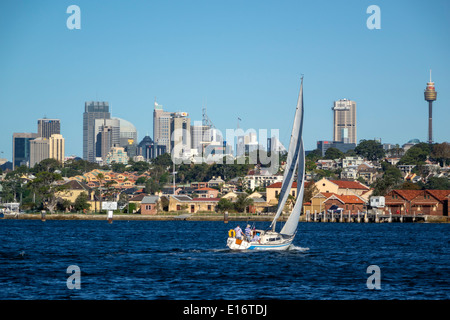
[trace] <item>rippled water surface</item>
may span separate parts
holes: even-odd
[[[227,231],[237,223],[177,221],[114,221],[111,225],[104,221],[60,221],[0,220],[0,299],[450,299],[449,273],[450,269],[449,236],[450,224],[393,224],[301,223],[292,249],[285,252],[232,252],[226,248]],[[67,289],[67,267],[77,265],[81,271],[81,289]],[[380,267],[380,290],[369,290],[366,283],[371,274],[366,271],[371,264]],[[256,223],[258,228],[265,228],[269,223]]]

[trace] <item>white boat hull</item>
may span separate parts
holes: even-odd
[[[227,240],[227,245],[230,249],[235,250],[287,250],[291,245],[295,236],[287,238],[283,237],[277,233],[273,232],[270,232],[263,235],[260,241],[250,241],[238,239],[234,237],[229,237]],[[275,238],[278,240],[271,240]]]

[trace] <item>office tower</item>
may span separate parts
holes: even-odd
[[[34,167],[38,162],[39,164],[42,160],[50,158],[49,157],[49,141],[47,138],[39,137],[29,142],[31,143],[30,144],[30,160],[29,164],[30,168]]]
[[[356,103],[357,102],[345,99],[340,99],[342,100],[335,101],[332,109],[334,112],[333,137],[334,142],[351,143],[356,144],[357,139],[356,130]]]
[[[203,154],[205,145],[207,145],[212,141],[211,132],[211,127],[208,125],[203,125],[202,122],[196,122],[195,124],[191,126],[191,149],[192,149],[198,154]]]
[[[95,161],[96,149],[95,142],[96,142],[95,138],[96,134],[95,129],[95,119],[110,119],[109,104],[106,102],[91,101],[89,102],[85,102],[85,111],[83,114],[83,159],[93,162]]]
[[[166,153],[166,147],[162,145],[158,145],[154,143],[152,139],[147,135],[142,140],[138,145],[137,147],[137,151],[138,155],[142,156],[145,160],[153,159],[160,155]]]
[[[30,160],[29,162],[30,168],[34,167],[36,164],[41,162],[42,160],[52,158],[57,160],[63,164],[64,162],[65,140],[61,134],[53,134],[48,138],[42,137],[38,137],[35,139],[30,141]]]
[[[53,134],[60,134],[60,120],[58,119],[50,119],[45,118],[41,119],[38,119],[38,136],[41,137],[48,138]]]
[[[188,114],[185,112],[177,112],[172,114],[170,121],[171,146],[171,154],[174,156],[181,157],[190,155],[191,142],[190,123],[190,118],[188,118]],[[172,154],[174,152],[176,153]]]
[[[427,84],[427,86],[424,92],[424,97],[427,102],[428,100],[429,107],[428,128],[428,143],[432,144],[433,143],[432,130],[432,104],[437,98],[437,93],[435,90],[435,86],[433,81],[432,83],[431,74],[431,69],[430,72],[430,80]]]
[[[170,153],[171,145],[171,132],[170,128],[171,114],[170,112],[165,112],[162,105],[160,105],[155,101],[154,105],[155,105],[153,116],[153,140],[155,144],[165,146],[166,152]]]
[[[61,134],[53,134],[48,138],[49,144],[49,158],[52,158],[57,160],[62,164],[64,164],[65,146],[65,140]]]
[[[113,127],[106,125],[105,125],[100,126],[100,127],[96,137],[96,161],[100,161],[99,158],[101,158],[103,164],[105,163],[106,157],[108,154],[110,150],[114,145],[112,141],[113,141]]]
[[[94,161],[100,161],[100,157],[104,161],[111,147],[115,146],[119,146],[120,142],[120,124],[119,119],[94,119],[95,145],[95,156]]]
[[[38,137],[38,133],[13,133],[13,170],[18,167],[22,165],[29,165],[30,157],[30,141],[31,141]]]

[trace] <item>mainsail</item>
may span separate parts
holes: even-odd
[[[304,176],[305,158],[302,138],[303,116],[303,78],[302,76],[300,90],[297,104],[291,136],[288,152],[287,161],[280,193],[277,211],[270,227],[275,231],[276,222],[281,214],[287,200],[293,181],[296,169],[298,165],[297,191],[297,199],[292,212],[281,232],[282,234],[293,235],[296,231],[299,218],[303,201],[304,185]]]

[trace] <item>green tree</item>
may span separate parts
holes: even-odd
[[[220,212],[222,212],[226,211],[231,210],[234,208],[234,204],[230,200],[225,198],[221,198],[218,203],[217,207]]]
[[[237,212],[245,212],[245,211],[247,207],[253,204],[253,199],[250,198],[249,199],[247,194],[239,194],[234,204],[234,206]]]
[[[344,153],[338,149],[336,148],[330,147],[330,149],[329,147],[325,153],[325,159],[333,160],[336,159],[341,159],[344,157]]]
[[[83,211],[84,209],[88,210],[90,209],[90,205],[88,201],[88,195],[84,192],[82,192],[76,199],[74,203],[74,209],[78,211]]]
[[[62,165],[58,160],[51,158],[47,158],[36,164],[35,165],[32,170],[35,173],[44,172],[48,172],[52,173],[56,171],[56,170],[60,170],[62,169]]]
[[[386,162],[382,162],[382,167],[384,172],[382,177],[377,179],[373,185],[374,190],[373,195],[376,196],[383,196],[387,193],[396,188],[400,186],[403,181],[402,175],[400,170],[396,167]]]
[[[34,180],[31,181],[26,185],[34,191],[42,198],[42,203],[43,207],[48,209],[52,214],[56,207],[58,199],[57,198],[56,193],[65,190],[66,186],[57,184],[58,181],[62,180],[62,176],[59,174],[47,172],[39,172]]]
[[[449,190],[450,188],[450,179],[449,179],[446,177],[432,177],[431,179],[430,177],[424,187],[425,189],[442,190]]]
[[[381,144],[381,143],[375,140],[361,140],[359,144],[355,149],[356,154],[361,156],[369,160],[374,161],[378,160],[384,157],[385,153]]]
[[[440,144],[436,144],[433,146],[433,150],[431,156],[438,161],[441,165],[445,167],[448,162],[449,164],[450,160],[450,143],[446,142],[444,142]]]
[[[424,164],[427,159],[427,157],[431,155],[432,147],[430,144],[426,143],[419,143],[409,148],[399,162],[399,164],[406,165],[420,165]]]

